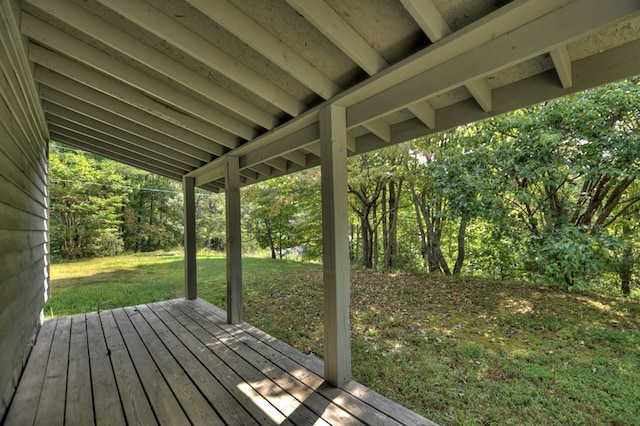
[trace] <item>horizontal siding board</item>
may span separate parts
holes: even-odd
[[[2,218],[2,222],[0,228],[4,229],[13,230],[36,231],[46,231],[47,229],[46,218],[47,220],[46,213],[39,217],[7,205],[3,203],[0,203],[0,218]]]
[[[19,188],[29,197],[35,202],[42,204],[44,203],[46,180],[46,175],[39,172],[32,167],[18,148],[16,143],[7,132],[2,123],[0,123],[0,174],[14,185]],[[42,153],[43,159],[45,156],[44,149]],[[2,117],[1,110],[0,117]]]
[[[0,276],[0,352],[0,420],[4,417],[8,404],[12,397],[40,320],[48,278],[47,217],[47,171],[48,165],[46,131],[40,104],[37,98],[25,49],[25,44],[18,27],[19,5],[16,0],[0,2],[0,118],[0,258],[2,262],[2,270]]]

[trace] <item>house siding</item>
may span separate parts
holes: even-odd
[[[17,1],[2,1],[0,6],[0,349],[0,422],[4,418],[42,320],[42,313],[48,290],[48,203],[47,199],[48,177],[47,138],[41,108],[35,96],[36,89],[31,78],[32,71],[28,64],[24,41],[19,33],[19,10]]]

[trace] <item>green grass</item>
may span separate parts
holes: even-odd
[[[640,416],[640,301],[588,293],[565,292],[552,288],[477,279],[450,279],[429,275],[371,272],[355,269],[352,273],[351,323],[354,379],[439,423],[457,425],[510,424],[539,424],[636,425]],[[93,260],[52,265],[52,297],[46,308],[48,314],[60,315],[136,304],[182,296],[182,257],[145,255]],[[244,311],[247,321],[305,352],[322,356],[322,274],[319,265],[246,257],[243,262],[245,289]],[[198,260],[199,296],[221,307],[225,306],[225,259],[213,256],[200,256]]]

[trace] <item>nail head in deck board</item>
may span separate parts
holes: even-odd
[[[39,333],[38,338],[30,356],[28,362],[8,411],[8,414],[5,420],[6,425],[20,425],[33,424],[36,416],[36,410],[44,381],[47,363],[50,352],[57,323],[57,319],[52,319],[44,322]]]
[[[150,306],[142,305],[137,307],[147,322],[166,346],[200,391],[214,407],[222,419],[229,424],[239,424],[248,425],[257,423],[242,406],[233,397],[229,392],[205,367],[192,352],[201,349],[202,345],[194,338],[198,344],[188,347],[187,342],[183,342],[176,336],[189,332],[173,323],[167,324]],[[164,310],[158,306],[157,310]]]
[[[114,319],[112,311],[104,311],[99,314],[105,338],[107,348],[111,361],[121,400],[125,414],[127,423],[143,425],[148,424],[158,424],[152,408],[146,396],[132,360],[125,345],[119,330]]]
[[[188,419],[177,401],[165,379],[160,372],[148,351],[131,323],[129,318],[123,309],[115,309],[112,312],[135,367],[150,403],[160,423],[164,423],[173,425],[178,424],[188,424]]]
[[[129,307],[124,309],[149,354],[154,360],[160,373],[166,381],[173,394],[192,424],[199,425],[205,425],[224,424],[215,411],[202,395],[199,390],[184,372],[181,365],[177,362],[170,351],[159,338],[151,327],[140,313],[138,308]]]
[[[95,312],[86,314],[87,330],[89,349],[89,360],[91,371],[91,377],[96,424],[99,426],[106,425],[120,425],[125,423],[124,413],[117,386],[110,358],[110,353],[107,348],[101,322],[98,313]]]
[[[91,384],[91,378],[89,360],[89,353],[87,335],[86,318],[84,314],[71,316],[71,334],[70,339],[65,416],[65,424],[78,425],[85,425],[93,423],[94,419]]]
[[[64,420],[65,402],[69,348],[71,317],[63,317],[58,319],[53,342],[50,353],[39,403],[37,409],[35,424],[51,426],[63,424]]]

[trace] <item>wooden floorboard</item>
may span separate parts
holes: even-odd
[[[204,425],[228,424],[233,425],[400,425],[434,425],[427,420],[355,382],[339,389],[329,385],[322,379],[323,361],[304,354],[248,324],[230,325],[226,323],[226,312],[202,300],[189,301],[177,299],[169,301],[48,320],[43,325],[5,420],[6,425],[44,424],[49,425],[179,425],[185,424]]]

